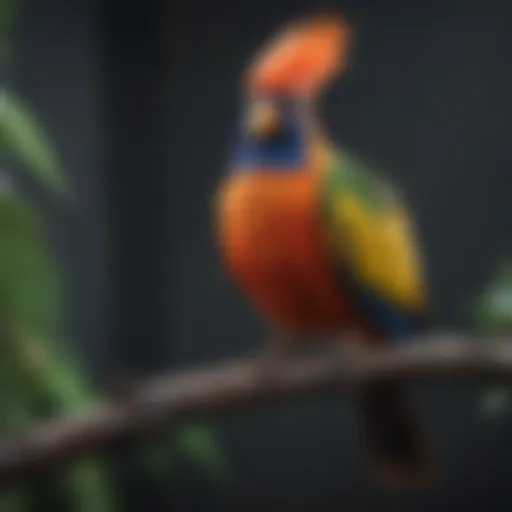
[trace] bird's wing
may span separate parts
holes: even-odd
[[[328,249],[346,287],[349,282],[354,295],[367,318],[374,322],[388,334],[410,334],[410,329],[405,327],[404,321],[411,317],[424,319],[427,306],[427,296],[422,259],[415,232],[406,207],[397,190],[356,157],[344,153],[335,156],[331,169],[325,176],[322,196],[324,231]]]

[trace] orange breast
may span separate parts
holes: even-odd
[[[217,205],[219,240],[222,253],[232,273],[260,311],[279,330],[297,334],[323,334],[338,330],[346,325],[349,317],[349,307],[336,283],[322,248],[317,215],[317,174],[301,172],[293,174],[250,173],[230,177],[221,187]]]

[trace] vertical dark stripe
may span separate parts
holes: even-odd
[[[152,371],[161,355],[158,348],[162,330],[163,312],[162,278],[164,179],[166,171],[163,158],[164,104],[166,89],[166,45],[164,40],[168,22],[167,2],[147,1],[142,3],[119,0],[111,0],[102,4],[102,23],[104,54],[104,72],[106,87],[105,104],[108,140],[106,144],[109,153],[106,164],[108,183],[110,281],[112,289],[112,358],[115,367],[121,366],[128,370]]]
[[[164,39],[169,22],[166,11],[171,2],[153,1],[108,0],[100,4],[103,52],[103,75],[105,82],[104,109],[105,113],[107,158],[105,164],[107,187],[109,283],[111,294],[111,329],[110,378],[115,380],[120,372],[129,377],[152,373],[162,364],[162,336],[164,312],[163,267],[164,217],[163,213],[165,165],[163,147],[166,86],[166,45]],[[160,509],[161,505],[157,496],[156,485],[142,469],[136,458],[123,450],[117,465],[121,488],[126,489],[121,509],[131,511]]]

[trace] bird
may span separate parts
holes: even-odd
[[[319,105],[322,94],[340,77],[349,72],[356,34],[354,27],[342,13],[322,12],[296,19],[282,27],[253,54],[243,74],[237,122],[226,171],[219,180],[215,194],[214,211],[216,238],[224,268],[266,322],[273,335],[265,350],[277,373],[279,359],[304,336],[340,341],[342,333],[355,332],[360,346],[377,350],[405,342],[424,332],[429,326],[429,296],[423,254],[411,212],[401,191],[381,170],[364,158],[332,140],[320,119]],[[368,381],[360,386],[355,401],[369,467],[379,481],[396,486],[420,486],[432,482],[437,468],[437,460],[423,420],[403,384],[389,381]]]

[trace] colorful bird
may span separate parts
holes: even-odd
[[[410,338],[425,329],[428,306],[421,256],[407,208],[397,189],[380,174],[352,153],[334,146],[321,128],[315,110],[319,95],[335,76],[346,70],[354,31],[343,16],[317,15],[293,23],[280,31],[253,59],[244,80],[242,110],[229,172],[219,187],[216,204],[216,217],[221,253],[230,272],[275,332],[274,358],[301,337],[310,336],[340,339],[340,333],[354,329],[368,346],[381,347]],[[403,388],[393,383],[380,382],[364,385],[357,401],[369,456],[376,473],[391,483],[425,483],[433,475],[434,459],[421,424]]]

